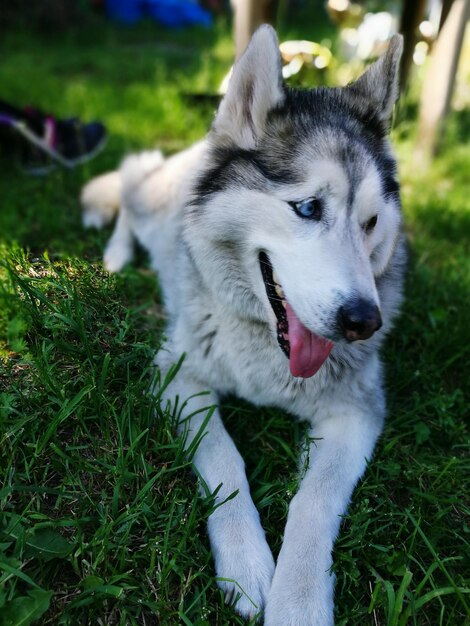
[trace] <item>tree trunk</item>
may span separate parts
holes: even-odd
[[[271,21],[271,10],[272,0],[231,0],[232,7],[234,12],[234,22],[236,53],[237,60],[247,47],[252,35],[260,25]]]
[[[422,91],[418,132],[417,153],[422,160],[426,163],[438,150],[444,122],[449,110],[459,58],[462,46],[466,23],[470,13],[470,0],[454,0],[434,46]]]
[[[400,31],[404,37],[404,49],[401,63],[400,78],[400,88],[402,92],[405,89],[413,60],[413,55],[417,39],[417,32],[419,25],[423,19],[427,3],[427,0],[404,0],[404,5],[400,25]]]

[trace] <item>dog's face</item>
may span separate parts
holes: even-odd
[[[240,315],[267,322],[276,333],[280,348],[289,356],[292,375],[311,377],[326,360],[335,342],[367,341],[382,325],[381,301],[375,280],[387,270],[399,237],[400,211],[395,166],[386,138],[397,90],[397,68],[401,51],[401,39],[393,39],[388,50],[357,82],[343,89],[289,90],[283,88],[277,39],[271,28],[263,26],[255,35],[246,53],[235,66],[228,93],[219,108],[211,135],[210,160],[196,187],[195,198],[187,214],[187,244],[208,288]]]

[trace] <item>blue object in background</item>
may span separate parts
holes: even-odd
[[[133,24],[143,17],[144,12],[144,8],[142,0],[107,0],[106,7],[107,14],[113,19],[122,23],[129,24]]]
[[[198,5],[195,1],[187,0],[107,0],[106,5],[107,12],[110,17],[122,23],[129,24],[133,24],[146,15],[150,16],[165,26],[171,28],[175,28],[188,25],[199,24],[207,27],[212,24],[212,14]]]
[[[209,26],[212,24],[212,17],[210,13],[202,8],[196,3],[189,0],[147,0],[147,10],[150,15],[166,26],[171,27],[177,27],[185,25],[198,24]]]

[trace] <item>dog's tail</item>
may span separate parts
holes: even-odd
[[[80,198],[83,209],[83,224],[87,227],[101,228],[112,220],[118,212],[124,195],[143,182],[148,175],[163,164],[164,158],[160,151],[147,151],[139,154],[131,155],[126,158],[118,170],[96,177],[83,187]]]
[[[101,228],[112,220],[119,210],[121,199],[122,185],[121,172],[117,170],[97,177],[93,179],[83,187],[80,199],[83,209],[83,224],[87,227]]]

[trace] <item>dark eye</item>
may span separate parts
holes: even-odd
[[[303,218],[307,219],[311,219],[317,221],[321,220],[323,211],[322,202],[317,198],[312,197],[296,202],[289,202],[289,205],[293,208],[297,215]]]
[[[362,225],[363,230],[367,233],[370,233],[375,227],[377,223],[378,217],[379,216],[375,215]]]

